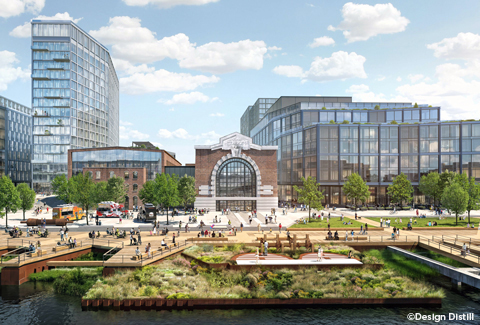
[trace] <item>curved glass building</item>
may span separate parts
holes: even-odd
[[[352,97],[297,97],[285,96],[277,99],[274,104],[270,104],[263,116],[248,114],[253,111],[250,105],[242,117],[240,128],[243,134],[252,137],[254,143],[260,145],[277,145],[279,149],[277,156],[278,190],[279,201],[296,202],[296,194],[293,190],[293,185],[301,185],[301,177],[315,176],[321,185],[325,196],[325,204],[336,205],[344,205],[348,203],[342,192],[342,184],[348,176],[355,172],[359,173],[370,187],[371,194],[369,204],[390,204],[385,190],[394,177],[403,172],[414,185],[414,203],[423,203],[426,199],[417,189],[419,180],[421,176],[433,171],[441,172],[446,170],[464,173],[480,181],[480,122],[475,120],[455,121],[440,121],[441,108],[424,105],[412,105],[412,103],[376,103],[352,102]]]

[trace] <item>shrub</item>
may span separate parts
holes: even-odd
[[[379,105],[375,105],[374,109],[376,110],[380,110],[380,106]]]
[[[351,123],[347,120],[345,120],[340,124],[349,124]]]
[[[205,244],[206,245],[202,245],[202,250],[205,252],[213,252],[214,248],[213,245],[209,245]]]
[[[166,297],[166,299],[189,299],[193,298],[190,294],[184,293],[174,293],[176,294],[172,294]]]

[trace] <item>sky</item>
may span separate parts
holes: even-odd
[[[276,98],[282,96],[352,96],[354,101],[378,102],[401,101],[442,107],[442,120],[480,118],[480,1],[445,1],[437,0],[377,2],[373,1],[352,2],[324,0],[114,0],[0,0],[0,95],[31,107],[31,58],[30,19],[71,19],[110,50],[120,83],[120,145],[129,145],[135,140],[149,141],[166,150],[176,152],[177,158],[182,164],[195,162],[194,145],[217,143],[219,137],[240,130],[240,116],[259,98]]]

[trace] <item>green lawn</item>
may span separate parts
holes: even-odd
[[[413,228],[418,227],[428,227],[428,222],[431,221],[432,222],[436,221],[438,225],[435,227],[466,227],[468,222],[468,218],[462,221],[460,217],[458,219],[458,224],[456,226],[455,217],[447,217],[441,220],[437,217],[418,218],[413,218],[414,222],[413,223]],[[402,217],[402,224],[400,224],[398,215],[392,217],[388,217],[391,221],[391,227],[395,227],[399,226],[402,227],[406,227],[411,217]],[[471,222],[474,224],[477,229],[480,218],[471,218]],[[380,222],[380,218],[376,217],[369,217],[370,220]],[[415,219],[417,220],[417,224],[415,224]],[[395,223],[395,219],[397,219],[397,223]]]
[[[365,224],[348,218],[344,218],[344,222],[351,222],[351,224],[349,225],[344,225],[340,218],[341,217],[330,218],[330,224],[331,228],[358,228],[362,225],[364,225]],[[303,222],[298,224],[294,224],[288,228],[326,228],[328,227],[328,223],[324,217],[324,221],[314,221],[304,224]],[[369,225],[369,228],[374,228],[374,226]]]

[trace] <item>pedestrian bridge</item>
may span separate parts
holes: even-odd
[[[440,273],[452,279],[451,281],[459,284],[464,283],[477,288],[480,289],[480,269],[475,267],[469,268],[459,268],[439,262],[435,260],[425,257],[397,247],[392,246],[388,246],[387,249],[391,250],[396,253],[400,254],[410,259],[415,260],[432,268],[436,270]]]

